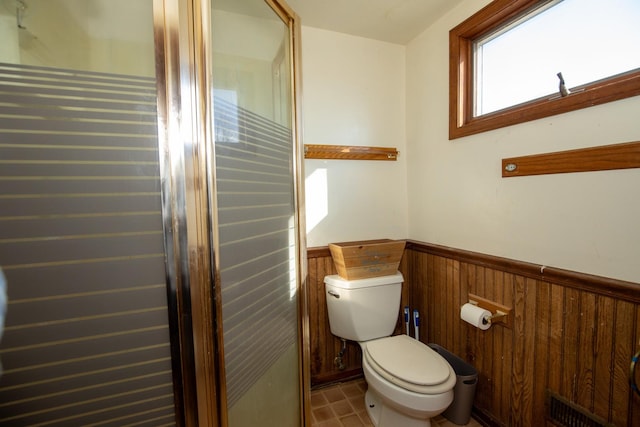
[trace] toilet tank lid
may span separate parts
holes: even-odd
[[[333,275],[325,276],[324,281],[326,284],[343,289],[353,289],[380,286],[399,283],[403,283],[403,275],[399,272],[394,273],[396,274],[355,280],[348,280],[344,279],[338,275]]]

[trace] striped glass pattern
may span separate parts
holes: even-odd
[[[229,407],[233,405],[269,368],[279,357],[297,341],[297,321],[294,210],[293,199],[291,129],[216,97],[214,103],[216,136],[216,163],[219,231],[226,375]]]
[[[155,80],[148,78],[0,63],[0,264],[7,278],[9,303],[5,330],[0,349],[3,372],[0,382],[0,426],[78,426],[157,426],[174,424],[174,413],[159,176]]]

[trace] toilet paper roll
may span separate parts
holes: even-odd
[[[461,307],[461,311],[460,313],[461,319],[474,326],[482,330],[487,330],[492,324],[488,321],[491,317],[491,312],[475,305],[470,303],[466,303]]]

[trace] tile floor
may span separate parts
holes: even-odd
[[[364,378],[312,390],[311,397],[312,427],[353,427],[374,426],[367,414],[364,402],[364,394],[367,388]],[[432,426],[437,427],[458,427],[440,415],[432,420]],[[467,427],[482,427],[477,421],[471,419]]]

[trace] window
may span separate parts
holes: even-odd
[[[605,3],[599,0],[496,0],[450,31],[450,139],[456,138],[616,100],[640,94],[640,26],[640,3],[636,0],[612,0]],[[561,95],[560,86],[561,77],[565,82],[567,92]]]

